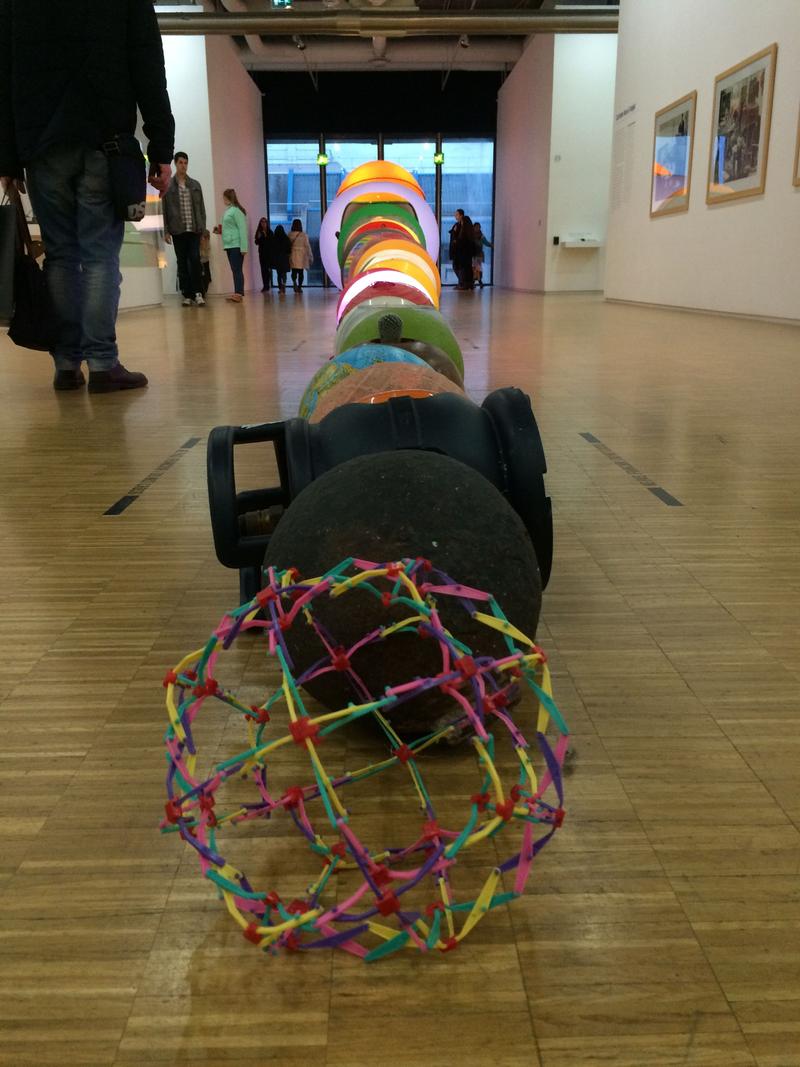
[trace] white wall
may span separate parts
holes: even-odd
[[[495,223],[497,242],[495,276],[498,284],[519,290],[551,292],[600,289],[603,284],[604,250],[572,249],[552,245],[554,235],[563,241],[572,235],[589,234],[605,243],[607,223],[617,37],[613,35],[540,35],[533,37],[501,89],[498,101],[497,165]]]
[[[251,236],[258,218],[265,213],[266,202],[263,135],[260,93],[242,65],[233,42],[227,37],[164,36],[163,41],[169,94],[176,123],[176,150],[185,151],[189,157],[189,172],[203,187],[209,230],[220,221],[223,212],[222,190],[233,186],[249,213]],[[211,293],[228,293],[232,291],[231,273],[219,237],[212,234]],[[252,239],[245,267],[246,289],[261,289],[261,281]],[[165,294],[174,294],[176,273],[174,252],[168,247],[166,251],[167,268],[163,271]]]
[[[638,0],[621,5],[615,113],[636,104],[636,110],[618,124],[614,163],[621,176],[628,175],[629,184],[611,200],[622,200],[611,210],[606,270],[606,295],[611,298],[800,320],[800,190],[791,184],[800,97],[800,3],[796,0],[773,0],[755,4],[750,0]],[[779,43],[765,194],[711,207],[705,204],[715,76],[773,42]],[[698,92],[690,206],[687,213],[652,219],[649,214],[654,111],[693,90]]]
[[[616,35],[558,35],[555,39],[553,79],[549,194],[548,198],[545,291],[602,290],[608,215],[608,185],[611,163],[615,71],[617,54]],[[561,241],[578,234],[591,236],[602,241],[599,248],[573,249],[553,244],[553,236],[558,235]]]
[[[541,35],[533,38],[501,88],[498,99],[495,198],[495,243],[494,274],[495,284],[518,290],[543,291],[545,284],[545,266],[549,169],[549,154],[552,102],[554,39],[552,35]]]
[[[262,119],[262,95],[243,67],[234,43],[228,37],[212,36],[206,37],[206,48],[212,153],[217,212],[220,218],[223,210],[222,191],[226,188],[234,188],[240,201],[247,210],[250,244],[245,264],[245,288],[261,291],[261,278],[253,237],[259,218],[266,213],[265,148]],[[230,291],[229,271],[226,259],[224,270],[224,291]],[[212,238],[212,243],[220,244],[219,238]]]

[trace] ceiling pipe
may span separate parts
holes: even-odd
[[[441,69],[454,66],[458,69],[497,70],[513,66],[522,55],[524,39],[472,41],[470,49],[459,49],[455,64],[452,58],[452,47],[448,48],[446,42],[432,40],[394,39],[387,43],[388,49],[385,56],[388,66],[399,70],[420,69],[424,70]],[[311,55],[315,69],[338,70],[366,69],[369,63],[375,60],[375,53],[370,40],[357,39],[316,41],[309,44],[308,51]],[[261,43],[257,53],[243,50],[240,55],[244,66],[250,70],[291,69],[305,70],[304,58],[289,41],[276,40]]]
[[[617,33],[619,9],[611,8],[587,14],[583,11],[567,15],[535,12],[507,11],[487,13],[477,11],[443,12],[345,11],[276,13],[272,12],[215,14],[167,14],[158,16],[160,31],[167,35],[200,35],[291,36],[299,34],[305,37],[325,35],[342,36],[459,36],[466,33],[472,36],[527,36],[537,33]],[[230,4],[243,0],[225,0]]]

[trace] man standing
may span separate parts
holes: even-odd
[[[188,155],[184,152],[177,152],[174,157],[175,173],[164,197],[165,240],[174,245],[178,270],[178,281],[183,297],[183,306],[190,306],[193,302],[200,306],[204,305],[201,261],[200,256],[200,238],[206,228],[206,216],[202,188],[197,181],[188,176]]]
[[[55,390],[80,389],[85,383],[80,364],[85,359],[89,369],[89,392],[97,393],[145,387],[145,374],[127,371],[119,361],[115,330],[121,279],[118,263],[125,223],[115,215],[108,153],[119,138],[135,134],[138,106],[149,145],[150,181],[163,195],[171,173],[169,164],[174,146],[174,123],[168,98],[161,40],[151,0],[81,0],[77,3],[53,3],[49,0],[0,0],[0,171],[3,186],[14,193],[25,179],[45,244],[47,280],[60,330],[52,352],[55,364]]]

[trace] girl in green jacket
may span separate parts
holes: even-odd
[[[227,298],[230,302],[242,303],[244,294],[244,260],[248,247],[248,231],[246,221],[246,211],[239,201],[235,190],[230,188],[223,191],[223,199],[226,206],[221,225],[218,229],[222,236],[223,246],[227,254],[233,277],[234,287],[234,294]]]

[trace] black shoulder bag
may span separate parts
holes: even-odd
[[[20,197],[14,197],[17,213],[17,235],[14,274],[14,310],[8,333],[9,338],[18,346],[43,351],[50,351],[56,342],[58,335],[58,322],[52,304],[44,272],[37,262],[32,239]]]
[[[144,218],[146,211],[146,161],[139,142],[134,135],[117,135],[102,143],[101,148],[108,160],[110,189],[116,219],[127,222],[138,222]]]

